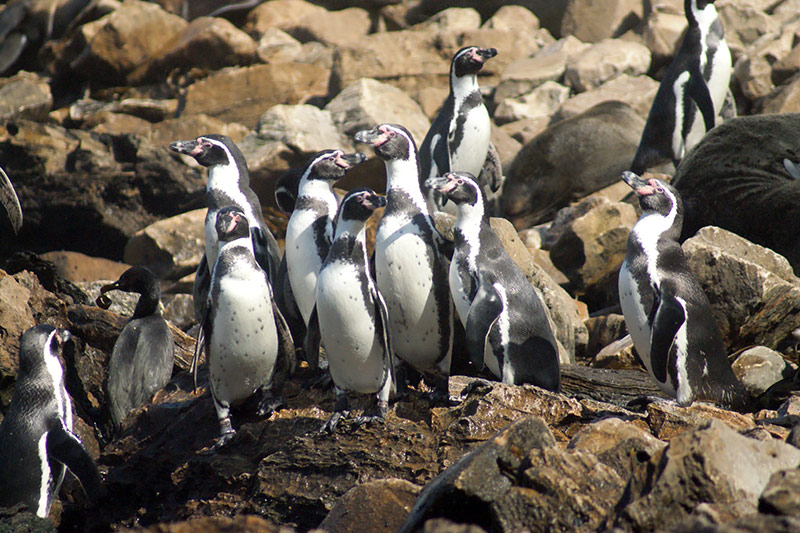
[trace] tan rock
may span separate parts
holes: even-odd
[[[761,113],[770,114],[795,113],[800,111],[800,76],[794,76],[794,77],[775,89],[760,102],[759,109]]]
[[[714,3],[725,31],[725,39],[734,57],[741,55],[762,36],[771,33],[777,33],[780,29],[780,22],[767,15],[764,10],[747,2],[741,2],[737,0],[722,0]]]
[[[317,41],[325,45],[338,46],[353,42],[367,35],[372,25],[370,15],[366,10],[355,7],[336,11],[321,11],[313,10],[301,17],[297,18],[295,23],[284,29],[302,43]]]
[[[744,95],[751,100],[756,100],[768,94],[774,87],[772,76],[772,66],[780,59],[789,55],[795,42],[796,36],[793,30],[786,28],[782,32],[775,34],[769,34],[762,37],[745,52],[736,62],[734,66],[734,74]]]
[[[272,27],[288,32],[300,20],[306,16],[317,16],[326,14],[328,10],[303,0],[274,0],[259,4],[248,13],[247,20],[243,28],[249,34],[259,38]]]
[[[498,125],[525,119],[533,119],[551,116],[569,97],[570,91],[569,87],[552,81],[547,81],[530,92],[517,98],[506,98],[498,102],[493,118]]]
[[[635,0],[613,0],[605,2],[597,2],[593,0],[570,0],[561,22],[560,35],[572,35],[585,42],[598,42],[603,39],[620,35],[629,29],[636,27],[644,18],[643,3]]]
[[[615,100],[627,102],[641,118],[646,119],[653,100],[660,84],[648,76],[641,75],[633,77],[626,74],[622,74],[597,88],[574,96],[565,101],[553,116],[554,121],[563,120],[577,115],[589,109],[602,102]]]
[[[161,81],[174,69],[192,67],[216,70],[229,66],[244,66],[255,62],[257,45],[253,39],[226,19],[214,17],[201,17],[193,20],[176,36],[129,74],[130,83],[139,84],[149,81]]]
[[[9,275],[4,271],[0,270],[0,324],[5,332],[4,342],[0,343],[0,376],[16,376],[18,365],[19,339],[23,332],[36,324],[31,309],[28,304],[31,297],[31,291],[13,277]]]
[[[363,129],[368,129],[380,123],[400,123],[410,131],[419,147],[430,126],[430,121],[417,103],[404,92],[392,85],[368,78],[361,78],[345,88],[332,100],[326,105],[325,110],[330,113],[336,126],[349,137]]]
[[[125,76],[158,52],[165,43],[176,37],[186,27],[187,22],[180,17],[168,13],[156,4],[137,0],[125,0],[120,7],[111,13],[99,19],[80,26],[74,38],[73,46],[86,49],[73,64],[73,69],[86,76],[104,80],[108,83],[122,82]]]
[[[647,19],[647,23],[644,30],[643,39],[644,43],[652,53],[654,60],[665,61],[674,56],[683,34],[688,25],[686,18],[681,9],[677,14],[666,10],[656,8]]]
[[[130,265],[98,257],[93,257],[77,252],[64,250],[47,252],[39,255],[44,259],[53,263],[58,274],[69,281],[76,282],[82,282],[100,280],[116,280]]]
[[[124,258],[126,264],[148,266],[159,278],[178,279],[197,267],[205,251],[204,224],[206,208],[195,210],[159,221],[137,232],[125,245]]]
[[[481,26],[486,29],[494,29],[519,34],[525,32],[531,32],[539,29],[540,25],[538,17],[530,10],[520,5],[503,5]]]
[[[339,499],[324,520],[320,523],[319,528],[330,533],[339,533],[359,531],[378,531],[395,532],[402,524],[412,507],[422,487],[401,479],[383,479],[366,482],[355,486]]]
[[[708,403],[696,402],[688,407],[680,407],[672,400],[658,400],[647,405],[648,424],[653,435],[662,440],[669,441],[688,430],[691,430],[714,420],[722,421],[729,427],[739,431],[750,429],[754,427],[755,423],[752,416],[746,415],[720,408]]]
[[[256,135],[266,141],[277,141],[286,145],[296,152],[308,155],[329,148],[340,148],[349,151],[352,147],[351,141],[335,126],[331,113],[314,106],[302,105],[275,105],[259,117],[256,127]]]
[[[281,29],[274,27],[269,27],[262,35],[257,44],[257,55],[264,63],[273,63],[290,62],[295,61],[303,48],[303,44]]]
[[[446,32],[461,32],[478,29],[481,25],[481,16],[477,11],[471,8],[464,8],[453,7],[444,10],[429,18],[423,22],[411,27],[412,30],[423,31]]]
[[[171,119],[149,125],[149,135],[142,131],[136,132],[149,137],[152,143],[157,146],[165,146],[174,140],[195,138],[198,136],[210,133],[219,133],[229,137],[238,144],[250,131],[247,127],[236,122],[228,122],[200,113],[175,119]]]
[[[248,126],[255,126],[256,120],[264,111],[277,104],[294,104],[303,103],[311,97],[327,94],[328,73],[326,69],[313,65],[297,63],[281,63],[238,68],[232,67],[221,70],[204,79],[192,84],[187,90],[184,114],[189,115],[201,113],[226,121],[238,122]]]
[[[572,57],[566,67],[564,78],[566,83],[579,93],[598,87],[607,81],[623,74],[634,76],[645,74],[648,70],[651,62],[650,52],[644,45],[634,42],[617,39],[604,39]]]
[[[44,121],[53,104],[53,98],[50,90],[50,86],[46,79],[29,72],[21,71],[11,77],[0,80],[0,121],[27,119],[39,121]]]
[[[605,453],[619,445],[622,441],[630,439],[640,441],[653,455],[666,446],[665,442],[654,437],[643,423],[632,424],[615,417],[609,417],[587,425],[574,436],[567,445],[567,449],[574,449],[598,455]]]

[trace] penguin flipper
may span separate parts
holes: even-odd
[[[384,371],[390,374],[394,382],[394,354],[389,331],[389,325],[388,308],[380,292],[374,283],[370,283],[370,289],[376,312],[376,330],[381,336],[385,351],[387,355],[384,361]]]
[[[656,290],[654,310],[651,331],[650,354],[650,364],[655,378],[661,383],[666,383],[668,374],[668,364],[670,353],[679,329],[686,321],[685,309],[674,295]]]
[[[258,263],[265,272],[270,283],[274,283],[277,277],[278,265],[280,261],[280,253],[277,243],[269,230],[261,227],[254,226],[250,228],[255,258]]]
[[[470,360],[479,371],[484,367],[484,353],[488,335],[503,309],[503,303],[498,293],[488,281],[482,280],[470,307],[465,324],[467,348]]]
[[[61,420],[56,418],[50,422],[46,439],[46,448],[48,456],[65,465],[79,480],[89,500],[95,501],[103,496],[104,488],[96,464],[78,438],[66,428]]]
[[[5,209],[13,230],[15,234],[18,234],[23,222],[23,217],[21,208],[18,197],[12,183],[3,169],[0,166],[0,201]]]
[[[316,305],[312,311],[307,326],[305,342],[304,346],[306,354],[306,359],[312,370],[316,372],[319,368],[319,353],[321,340],[321,336]]]
[[[205,253],[203,255],[196,271],[192,292],[195,318],[201,325],[204,319],[207,302],[208,294],[210,290],[211,278],[211,274]]]
[[[706,131],[707,132],[714,128],[716,120],[714,106],[707,84],[699,68],[699,64],[691,71],[687,89],[687,93],[696,104],[703,117]]]
[[[290,377],[295,374],[297,367],[297,361],[294,342],[288,324],[273,298],[272,307],[279,343],[278,358],[276,364],[276,373],[286,374],[286,377]]]
[[[492,142],[490,142],[486,158],[479,174],[476,178],[476,182],[480,185],[484,193],[492,192],[493,193],[498,191],[504,182],[504,177],[502,173],[502,166],[499,155],[496,148]]]
[[[206,354],[210,353],[209,349],[213,320],[211,316],[211,304],[207,301],[203,320],[200,323],[200,327],[190,368],[193,378],[194,391],[197,389],[197,375],[200,355],[203,349]]]

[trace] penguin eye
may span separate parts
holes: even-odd
[[[458,185],[462,185],[464,184],[464,180],[459,178],[459,179],[456,180],[456,182]]]
[[[212,147],[212,143],[207,140],[203,139],[200,144],[205,149],[209,149]]]
[[[389,130],[388,129],[387,134],[390,137],[394,137],[396,134],[397,133],[393,130]]]

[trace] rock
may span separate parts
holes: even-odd
[[[779,353],[764,346],[756,346],[745,350],[733,362],[732,367],[737,377],[753,397],[758,397],[774,384],[783,379],[790,378],[794,375],[795,370]]]
[[[763,113],[782,114],[800,112],[800,76],[796,75],[783,84],[773,90],[760,101],[757,105],[758,110]]]
[[[317,41],[323,44],[333,46],[339,46],[347,44],[367,35],[370,31],[372,24],[369,13],[365,10],[356,7],[337,11],[311,11],[303,16],[295,19],[294,23],[284,30],[301,42]]]
[[[568,87],[552,81],[547,81],[529,93],[517,98],[507,98],[501,101],[495,111],[493,117],[496,124],[500,125],[510,122],[530,118],[550,117],[569,96],[570,91]]]
[[[382,479],[364,483],[356,486],[342,496],[328,515],[319,525],[319,529],[332,533],[359,531],[378,531],[395,532],[402,524],[412,507],[422,488],[412,483],[399,479]]]
[[[330,113],[336,126],[349,137],[361,130],[370,128],[377,124],[386,123],[399,123],[408,129],[419,146],[427,133],[431,122],[425,115],[419,105],[402,91],[392,85],[368,78],[361,78],[345,88],[324,107]],[[437,103],[440,107],[443,99]]]
[[[343,135],[334,123],[330,112],[311,105],[278,105],[271,108],[259,117],[255,131],[259,138],[266,141],[275,141],[283,143],[294,151],[308,156],[324,149],[335,148],[350,150],[352,146],[348,138]]]
[[[256,6],[248,13],[247,20],[243,28],[246,32],[259,38],[271,28],[276,28],[288,32],[297,22],[307,16],[319,16],[327,13],[327,9],[302,0],[274,0],[269,2],[264,2]]]
[[[589,341],[586,348],[586,355],[592,357],[605,347],[626,334],[627,330],[623,315],[618,313],[609,313],[611,314],[591,317],[585,321],[586,326],[589,334]]]
[[[112,303],[106,311],[128,318],[132,316],[139,298],[139,294],[122,291],[115,291],[107,294]],[[109,277],[75,283],[88,295],[89,299],[90,305],[95,305],[96,299],[101,295],[100,291],[101,287],[117,280],[118,278]]]
[[[800,71],[800,45],[795,45],[790,52],[779,59],[773,66],[773,78],[776,84],[781,84],[788,79],[792,77]]]
[[[800,470],[793,468],[793,469],[774,472],[760,496],[758,504],[759,511],[771,514],[797,517],[800,506]]]
[[[59,276],[72,282],[85,282],[99,280],[116,280],[130,265],[97,257],[92,257],[76,252],[66,251],[54,251],[41,254],[41,258],[53,263]]]
[[[743,94],[750,100],[754,101],[767,95],[775,86],[772,77],[773,64],[788,55],[795,43],[797,37],[795,32],[790,29],[786,29],[780,33],[764,35],[737,60],[734,66],[734,75]]]
[[[574,56],[567,65],[564,75],[565,82],[574,90],[579,93],[598,87],[607,81],[623,74],[634,76],[646,74],[650,66],[651,58],[650,51],[643,45],[638,43],[616,39],[603,39],[580,53]]]
[[[503,5],[483,24],[482,28],[503,31],[518,35],[540,29],[540,25],[538,17],[530,10],[520,5]]]
[[[262,208],[275,205],[274,194],[274,183],[281,175],[292,167],[303,164],[308,157],[303,154],[296,154],[290,147],[279,141],[262,139],[256,132],[251,132],[238,144],[247,162],[251,181],[250,185],[259,198],[262,204]]]
[[[0,80],[0,121],[27,119],[38,121],[45,121],[53,103],[53,99],[49,85],[46,79],[32,73],[22,71],[13,76]]]
[[[603,102],[610,101],[625,101],[645,121],[659,86],[658,82],[647,76],[641,76],[631,77],[626,74],[622,74],[597,88],[576,95],[566,100],[552,117],[552,123],[578,115]]]
[[[183,331],[188,331],[190,327],[196,323],[194,312],[193,298],[191,294],[180,294],[168,295],[162,294],[162,299],[164,306],[163,315],[165,319]]]
[[[769,16],[762,10],[753,5],[748,6],[749,2],[738,2],[730,0],[725,0],[715,5],[725,32],[725,37],[733,56],[738,57],[763,35],[779,31],[780,25],[779,21]]]
[[[557,209],[592,192],[618,180],[621,172],[629,167],[645,122],[628,105],[621,102],[604,102],[575,117],[554,124],[523,147],[508,170],[502,200],[502,210],[519,230],[552,218]]]
[[[233,67],[223,69],[189,86],[186,93],[186,102],[184,113],[188,115],[202,113],[229,122],[239,122],[247,126],[255,126],[255,119],[266,109],[278,104],[295,104],[304,103],[314,97],[324,96],[328,90],[328,71],[320,66],[300,63],[280,63],[237,68]]]
[[[124,259],[127,264],[139,266],[147,266],[158,278],[177,279],[196,269],[205,251],[204,225],[206,209],[197,209],[167,219],[161,220],[142,229],[129,239],[125,246]]]
[[[678,49],[682,35],[687,27],[687,20],[682,10],[678,13],[673,13],[666,9],[660,9],[655,5],[653,10],[647,18],[646,25],[643,34],[643,41],[650,51],[653,57],[653,63],[667,65]]]
[[[148,81],[152,82],[163,79],[175,68],[183,68],[187,65],[214,71],[229,66],[243,66],[255,62],[257,44],[252,38],[225,19],[213,17],[201,17],[195,19],[172,40],[165,43],[161,49],[130,73],[129,77],[132,83],[141,84]]]
[[[523,145],[527,144],[548,127],[550,122],[550,116],[545,117],[533,118],[527,118],[519,120],[503,125],[499,128]]]
[[[741,436],[720,421],[713,421],[708,424],[672,439],[663,456],[660,467],[650,476],[652,489],[636,498],[623,509],[618,523],[621,527],[647,529],[671,526],[684,517],[699,503],[730,504],[740,501],[755,503],[774,472],[795,467],[800,463],[800,450],[780,442],[763,442]]]
[[[548,81],[559,81],[563,76],[566,64],[573,58],[591,46],[571,36],[569,36],[543,48],[532,57],[519,59],[511,63],[502,73],[494,96],[495,100],[499,102],[507,98],[516,98],[529,93],[537,87]]]
[[[303,44],[284,31],[274,27],[269,27],[264,33],[258,41],[256,53],[263,62],[271,62],[278,63],[295,61],[303,49]]]
[[[800,281],[794,275],[788,262],[770,250],[754,244],[728,231],[713,227],[703,228],[695,237],[686,241],[683,246],[690,268],[708,296],[726,345],[730,351],[755,344],[774,348],[800,325]]]
[[[626,335],[613,341],[602,348],[596,354],[591,361],[591,366],[595,368],[608,369],[615,369],[644,370],[642,364],[638,359],[630,335]]]
[[[370,78],[391,84],[409,93],[426,86],[448,86],[449,67],[451,58],[437,52],[436,43],[436,33],[405,30],[401,31],[371,34],[351,44],[338,47],[334,54],[334,64],[331,76],[331,94],[337,94],[344,88],[361,78]],[[387,70],[387,65],[391,65],[391,69]]]
[[[570,279],[571,290],[582,295],[597,290],[614,293],[611,299],[613,303],[616,290],[616,274],[624,259],[629,234],[639,216],[632,205],[627,203],[612,203],[605,200],[582,216],[574,219],[560,236],[550,247],[550,257],[554,265]],[[610,289],[602,286],[609,284],[614,285]]]
[[[736,412],[716,407],[708,403],[696,402],[685,408],[678,406],[673,400],[659,400],[648,404],[646,410],[648,414],[647,422],[653,435],[662,440],[669,441],[686,432],[715,420],[724,422],[726,426],[739,431],[751,430],[756,426],[752,416],[740,414]]]
[[[443,10],[423,22],[412,27],[413,30],[422,31],[451,32],[461,32],[478,29],[481,25],[481,16],[477,11],[471,8],[460,8],[454,7]]]
[[[161,147],[168,146],[170,142],[182,139],[191,139],[204,134],[215,133],[226,135],[236,142],[241,142],[250,130],[242,124],[226,122],[203,114],[196,114],[176,119],[170,119],[154,124],[147,124],[147,132],[136,131],[131,133],[138,133],[148,138],[153,145]]]
[[[591,0],[573,0],[568,3],[561,23],[560,34],[565,35],[570,34],[585,42],[598,42],[605,38],[614,37],[621,35],[630,29],[638,28],[644,18],[643,7],[642,3],[635,0],[614,0],[610,2],[598,3]]]
[[[118,9],[99,19],[80,26],[73,39],[72,47],[84,50],[72,64],[75,70],[88,78],[102,80],[107,84],[122,83],[128,74],[149,58],[158,53],[164,44],[177,37],[187,25],[186,21],[161,9],[157,4],[136,0],[124,0]]]

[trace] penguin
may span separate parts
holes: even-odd
[[[435,227],[419,185],[419,171],[416,146],[410,133],[402,126],[394,124],[381,124],[369,130],[361,130],[354,136],[357,142],[371,145],[378,156],[384,160],[387,174],[386,194],[387,205],[376,231],[374,253],[377,285],[386,302],[389,313],[389,330],[395,355],[423,374],[433,388],[431,398],[435,404],[452,404],[448,390],[453,341],[453,305],[447,281],[448,270],[447,259],[442,250],[445,244]]]
[[[116,282],[100,287],[101,295],[113,290],[138,293],[140,296],[131,319],[123,328],[115,343],[109,362],[107,388],[113,425],[118,431],[123,420],[130,411],[145,404],[155,392],[163,388],[171,378],[174,360],[174,340],[172,332],[160,311],[160,288],[156,276],[147,268],[137,266],[127,269]]]
[[[715,126],[717,117],[722,111],[728,93],[732,67],[731,53],[724,38],[724,30],[712,0],[684,0],[684,7],[688,25],[684,38],[672,62],[666,70],[650,110],[640,142],[630,168],[634,173],[641,174],[649,168],[670,159],[677,166],[689,150],[697,144],[707,132]]]
[[[330,247],[333,237],[334,218],[338,207],[338,199],[332,189],[333,183],[342,178],[348,170],[366,159],[363,153],[346,154],[341,150],[324,150],[313,156],[307,165],[299,181],[297,199],[286,229],[285,252],[288,274],[293,295],[307,326],[314,307],[317,276]]]
[[[220,426],[220,436],[210,451],[216,451],[229,443],[235,434],[230,417],[230,407],[240,404],[259,391],[263,394],[257,411],[260,416],[268,417],[283,402],[278,397],[287,374],[294,371],[294,345],[287,325],[274,302],[270,282],[254,256],[252,235],[247,215],[237,207],[230,206],[218,210],[215,226],[219,248],[213,268],[205,316],[201,326],[201,336],[208,359],[210,387]],[[196,350],[193,365],[195,369],[199,350]]]
[[[497,49],[468,46],[459,50],[451,60],[449,94],[421,144],[419,154],[421,170],[420,185],[424,188],[425,179],[439,176],[450,171],[464,171],[476,176],[487,197],[499,198],[503,178],[499,157],[490,140],[491,121],[478,84],[477,75],[487,61],[497,55]],[[426,191],[430,213],[443,210],[455,215],[455,209],[445,209],[440,197],[431,191]]]
[[[634,190],[643,212],[629,235],[626,253],[618,278],[619,297],[626,325],[642,363],[664,393],[676,399],[679,405],[688,406],[695,400],[704,400],[739,409],[747,408],[750,402],[748,394],[733,372],[709,301],[690,269],[679,242],[683,217],[683,206],[679,194],[672,186],[659,179],[644,180],[634,173],[627,171],[622,174],[622,180]]]
[[[192,140],[173,141],[169,146],[172,151],[192,156],[200,165],[208,168],[208,182],[206,190],[208,209],[205,221],[205,254],[202,258],[197,270],[193,290],[193,297],[196,317],[199,322],[205,314],[204,304],[207,300],[210,281],[210,270],[215,263],[218,249],[216,226],[216,218],[220,210],[233,205],[243,211],[248,220],[255,257],[261,267],[266,273],[270,283],[274,283],[281,258],[281,252],[276,240],[265,223],[259,200],[249,185],[249,173],[245,159],[240,149],[228,136],[216,134],[207,134]]]
[[[23,216],[19,200],[13,185],[4,170],[0,166],[0,203],[4,208],[14,234],[18,234],[23,222]]]
[[[19,369],[11,402],[0,427],[0,507],[11,507],[22,502],[39,517],[46,518],[64,477],[67,468],[78,478],[88,498],[95,502],[105,492],[95,463],[81,441],[73,432],[72,404],[64,384],[64,374],[59,357],[70,337],[69,331],[46,325],[37,325],[24,332],[20,340]]]
[[[460,172],[450,172],[441,177],[426,179],[426,187],[437,192],[457,206],[457,215],[454,227],[455,248],[449,271],[449,283],[456,310],[466,331],[468,352],[472,362],[479,371],[486,367],[505,384],[517,384],[530,383],[552,391],[560,390],[560,373],[557,343],[549,321],[547,309],[534,288],[508,254],[490,225],[481,190],[471,174]]]
[[[342,416],[347,416],[349,402],[348,391],[364,394],[378,394],[378,415],[356,419],[359,424],[384,418],[388,411],[389,396],[393,386],[393,363],[386,305],[371,275],[366,246],[366,222],[376,209],[386,206],[386,199],[367,188],[359,188],[349,192],[342,201],[337,214],[335,238],[320,270],[316,288],[316,313],[320,334],[316,339],[324,344],[330,372],[335,386],[337,401],[334,413],[322,429],[333,432]],[[319,350],[319,341],[308,347],[309,351]]]

